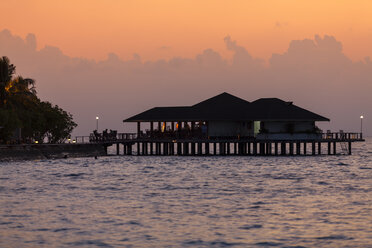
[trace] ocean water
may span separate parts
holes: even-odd
[[[160,157],[113,156],[96,158],[86,158],[0,163],[0,247],[294,247],[372,247],[372,138],[366,142],[353,144],[353,156],[259,157]]]

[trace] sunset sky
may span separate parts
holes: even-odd
[[[372,97],[372,27],[372,0],[314,0],[310,1],[290,0],[186,0],[81,0],[77,1],[25,0],[10,1],[0,0],[0,56],[8,56],[17,67],[17,73],[35,79],[38,93],[42,100],[50,101],[72,113],[79,126],[73,134],[86,135],[95,128],[95,116],[99,114],[101,126],[126,131],[121,120],[155,106],[175,106],[190,105],[225,91],[250,101],[264,97],[277,97],[294,103],[331,119],[331,123],[322,124],[320,128],[333,130],[360,131],[360,115],[364,115],[365,133],[372,135]]]
[[[291,40],[311,38],[316,34],[323,35],[332,35],[342,42],[345,54],[353,60],[358,60],[372,55],[372,0],[315,0],[309,1],[287,0],[176,0],[158,0],[154,1],[144,0],[59,0],[55,1],[45,0],[26,0],[8,1],[2,0],[0,4],[1,12],[0,30],[5,28],[23,37],[30,33],[36,34],[39,48],[49,45],[57,46],[68,56],[104,59],[111,51],[124,59],[132,57],[132,53],[138,53],[145,61],[175,56],[190,57],[207,48],[211,48],[219,52],[225,57],[231,56],[226,50],[221,40],[228,35],[239,41],[240,45],[245,46],[252,56],[268,60],[272,53],[283,53]]]

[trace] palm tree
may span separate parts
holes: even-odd
[[[5,56],[0,59],[0,107],[4,107],[10,97],[15,96],[15,97],[19,96],[23,97],[32,96],[36,96],[35,83],[34,79],[24,78],[20,76],[13,78],[15,71],[16,67],[10,63],[9,59]]]
[[[12,64],[6,56],[0,58],[0,127],[0,142],[6,143],[12,141],[16,128],[22,128],[22,137],[42,141],[46,135],[52,143],[61,142],[69,136],[76,124],[73,120],[71,115],[62,109],[47,102],[43,102],[37,97],[35,87],[35,80],[28,78],[24,78],[21,76],[14,76],[16,67]]]
[[[36,95],[35,82],[33,79],[28,78],[24,78],[21,76],[19,76],[6,83],[5,88],[6,95],[23,95],[28,96],[26,95],[31,95],[35,96]]]
[[[5,103],[6,97],[6,90],[7,84],[11,81],[13,76],[15,72],[15,66],[12,64],[10,64],[10,60],[6,56],[2,56],[4,57],[0,58],[0,107],[3,107]]]

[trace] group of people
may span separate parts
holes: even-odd
[[[117,138],[117,132],[116,130],[112,130],[108,131],[108,129],[104,129],[102,133],[100,133],[96,130],[92,131],[94,132],[90,134],[90,142],[107,141],[116,140]]]
[[[168,126],[160,129],[149,130],[147,129],[145,134],[141,133],[140,136],[144,137],[161,138],[171,137],[178,138],[191,138],[195,137],[200,138],[207,135],[207,127],[205,124],[197,123],[192,129],[191,126],[187,123],[185,123],[183,127],[179,127],[177,123],[176,128],[177,129],[173,130]]]

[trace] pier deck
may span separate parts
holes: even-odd
[[[91,136],[77,136],[75,140],[78,143],[94,143],[99,144],[105,147],[106,151],[109,146],[116,145],[116,155],[180,155],[184,156],[191,155],[218,155],[273,156],[285,155],[289,156],[302,155],[320,155],[325,154],[329,155],[346,154],[350,155],[352,152],[352,143],[364,141],[361,133],[328,133],[319,134],[317,139],[287,139],[283,140],[247,137],[195,137],[159,136],[138,135],[135,133],[119,133],[114,136],[101,137]],[[339,143],[340,153],[336,150]],[[120,145],[123,147],[121,150]]]

